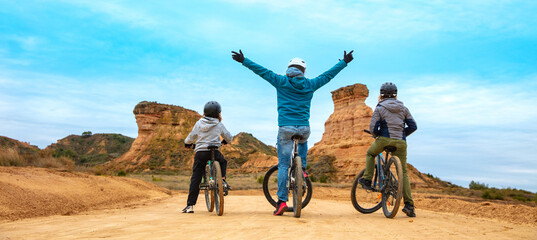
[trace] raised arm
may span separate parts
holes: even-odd
[[[277,74],[272,71],[265,68],[259,65],[247,58],[245,58],[241,50],[239,50],[239,52],[232,51],[232,58],[236,61],[243,64],[246,67],[264,79],[268,82],[275,87],[279,86],[285,81],[287,77]]]
[[[311,83],[312,83],[314,89],[316,90],[328,83],[331,79],[332,79],[344,68],[353,60],[353,55],[352,57],[353,50],[348,53],[348,55],[345,50],[344,52],[344,56],[343,60],[340,60],[337,64],[327,71],[315,78],[311,79]]]

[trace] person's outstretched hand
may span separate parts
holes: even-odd
[[[239,53],[238,53],[234,51],[232,51],[232,58],[236,61],[240,63],[244,63],[243,62],[245,58],[241,50],[239,50]]]
[[[354,50],[350,51],[347,55],[346,51],[344,51],[344,56],[343,60],[347,63],[351,62],[353,59],[353,58],[352,54]]]

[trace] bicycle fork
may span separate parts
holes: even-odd
[[[292,173],[294,170],[294,158],[292,158],[290,162],[291,163],[289,168],[288,169],[288,178],[289,178],[286,184],[287,188],[290,190],[292,190],[293,183],[295,182],[295,179]]]

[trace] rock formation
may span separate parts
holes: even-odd
[[[313,168],[317,165],[323,165],[318,162],[330,160],[335,171],[328,170],[328,175],[338,182],[351,182],[361,170],[365,168],[365,159],[367,150],[374,140],[368,133],[363,132],[364,129],[369,129],[369,125],[373,111],[365,103],[365,99],[369,96],[369,91],[365,85],[361,84],[355,84],[349,86],[343,87],[332,92],[332,96],[334,104],[334,111],[325,123],[325,131],[320,142],[316,143],[309,151],[308,159],[311,159],[311,167]],[[422,174],[415,168],[409,164],[408,169],[410,181],[413,186],[428,187],[436,187],[439,185],[435,181],[428,176]],[[310,171],[315,173],[315,168]]]
[[[107,167],[115,170],[136,171],[169,171],[190,170],[193,163],[194,150],[184,148],[184,139],[188,136],[194,125],[202,116],[195,111],[176,106],[143,101],[136,105],[133,112],[138,126],[138,136],[134,141],[129,151],[123,155],[109,163]],[[247,133],[239,133],[230,144],[220,148],[222,152],[228,161],[230,171],[248,172],[265,170],[264,166],[277,163],[276,152],[274,148],[266,145]]]
[[[362,84],[354,84],[354,85],[343,87],[332,92],[332,97],[334,104],[334,111],[325,123],[325,131],[320,142],[317,143],[308,151],[314,163],[316,158],[323,155],[331,155],[335,157],[333,164],[337,172],[335,175],[337,180],[350,181],[365,165],[365,160],[366,152],[370,145],[375,140],[362,130],[368,129],[370,120],[372,115],[372,109],[365,104],[365,100],[368,96],[369,92],[366,86]]]
[[[196,122],[201,116],[197,112],[176,106],[144,101],[136,105],[133,111],[138,127],[138,135],[128,152],[111,162],[109,166],[114,169],[129,171],[154,170],[174,170],[183,168],[187,168],[185,160],[193,158],[193,151],[184,148],[184,140]]]

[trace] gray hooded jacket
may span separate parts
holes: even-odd
[[[190,133],[185,140],[185,144],[189,144],[196,143],[195,151],[209,151],[207,146],[213,145],[220,146],[221,144],[220,136],[230,144],[232,140],[232,136],[227,130],[221,122],[216,118],[209,117],[205,117],[198,120]]]
[[[417,129],[417,125],[407,107],[400,101],[394,98],[387,98],[378,103],[375,109],[369,126],[371,133],[375,136],[382,136],[390,138],[406,140],[406,137],[412,133]]]

